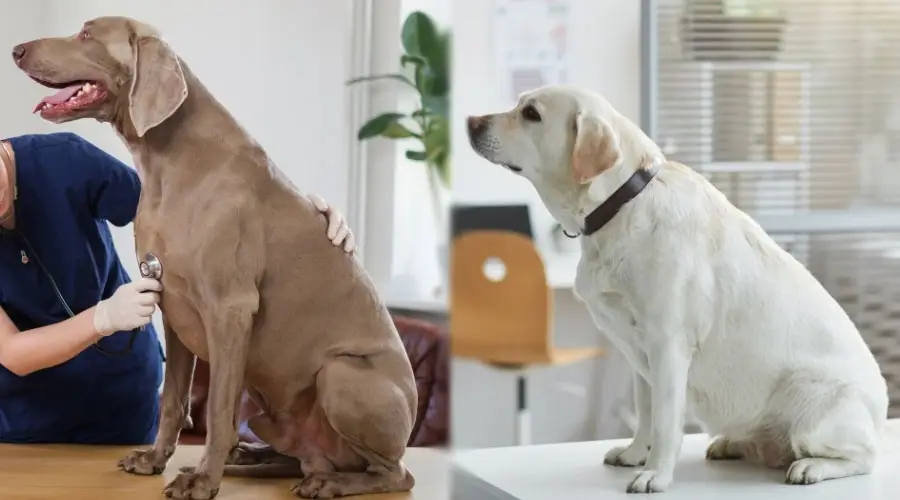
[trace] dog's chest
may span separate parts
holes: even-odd
[[[640,326],[638,310],[618,277],[618,268],[611,260],[590,260],[591,255],[585,254],[578,266],[574,290],[576,295],[586,306],[595,324],[633,364],[644,357],[640,355],[645,338]],[[644,366],[634,366],[640,371],[645,370]]]
[[[141,209],[135,219],[135,249],[139,260],[143,260],[147,254],[151,254],[159,260],[163,270],[161,280],[163,290],[159,306],[165,321],[189,350],[203,359],[209,358],[203,319],[200,314],[202,298],[198,296],[195,284],[202,277],[198,275],[201,266],[197,261],[200,249],[196,241],[189,231],[185,232],[178,228],[172,227],[166,213],[161,211]]]

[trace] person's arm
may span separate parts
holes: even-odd
[[[55,324],[20,332],[4,310],[0,306],[0,364],[16,375],[22,376],[66,362],[103,337],[122,331],[141,327],[151,322],[162,287],[158,280],[143,278],[137,281],[123,284],[107,299],[71,318]]]
[[[78,171],[70,173],[80,189],[84,189],[88,206],[95,217],[106,220],[120,228],[132,222],[136,213],[141,191],[140,178],[135,170],[76,134],[66,133],[64,137],[66,141],[66,147],[70,148],[70,160]]]
[[[94,306],[67,320],[51,325],[30,330],[26,332],[20,332],[4,310],[0,306],[0,364],[16,375],[23,376],[42,369],[58,365],[71,359],[102,337],[94,328]]]

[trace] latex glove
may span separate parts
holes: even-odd
[[[326,201],[319,195],[311,192],[307,196],[317,209],[324,214],[325,214],[328,220],[327,237],[336,246],[342,246],[346,252],[351,253],[355,250],[355,243],[353,234],[340,211],[328,205]]]
[[[150,323],[160,298],[159,293],[162,289],[162,285],[156,280],[143,277],[137,281],[121,285],[111,297],[98,303],[95,310],[93,324],[98,334],[107,336],[119,331],[132,330]]]

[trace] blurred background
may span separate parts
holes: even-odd
[[[467,243],[463,257],[452,264],[452,315],[455,358],[452,371],[453,441],[465,448],[629,437],[634,424],[629,365],[608,344],[571,293],[579,246],[563,237],[528,182],[477,157],[465,141],[465,116],[510,108],[519,92],[546,83],[571,83],[599,91],[623,114],[641,125],[671,159],[685,163],[707,176],[732,202],[758,220],[775,239],[811,270],[854,320],[881,365],[891,390],[891,417],[900,416],[900,228],[900,31],[900,2],[885,0],[458,0],[454,2],[455,65],[453,102],[454,166],[453,203],[478,208],[495,219],[482,227],[520,233],[528,243],[500,258],[501,245],[480,253]],[[490,298],[502,293],[517,307]],[[516,257],[533,251],[538,260]]]

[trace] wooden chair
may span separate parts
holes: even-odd
[[[450,314],[451,352],[456,357],[474,359],[498,368],[516,370],[518,379],[519,403],[518,437],[520,445],[528,441],[527,405],[525,399],[527,371],[535,367],[567,365],[601,355],[603,350],[593,347],[571,348],[559,348],[553,345],[553,292],[548,284],[543,262],[532,241],[526,236],[509,231],[475,230],[463,234],[454,240],[452,248],[450,290]],[[491,266],[501,268],[503,272],[498,276],[491,272]]]

